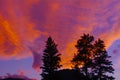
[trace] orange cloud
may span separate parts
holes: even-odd
[[[21,58],[31,56],[31,52],[28,48],[27,46],[30,45],[34,46],[34,48],[39,47],[40,51],[44,50],[43,49],[43,46],[37,46],[39,42],[39,44],[42,45],[42,44],[46,39],[46,34],[48,37],[48,35],[52,36],[54,40],[58,43],[58,47],[60,51],[61,54],[62,52],[62,60],[63,60],[62,64],[68,65],[69,64],[71,59],[76,51],[74,47],[77,41],[83,33],[89,33],[93,35],[97,38],[102,38],[105,42],[107,48],[116,40],[120,38],[120,31],[119,27],[120,25],[119,20],[120,22],[119,6],[120,2],[118,0],[114,1],[115,0],[109,1],[104,1],[106,0],[101,1],[97,0],[98,1],[90,0],[92,1],[84,0],[33,0],[28,0],[30,1],[25,0],[21,0],[15,1],[16,0],[10,1],[8,0],[3,3],[5,5],[1,5],[4,9],[5,10],[0,10],[0,13],[2,16],[0,20],[0,54],[1,52],[0,57],[3,58]],[[40,37],[39,41],[38,41],[37,45],[35,43],[39,36]],[[33,67],[36,68],[36,63],[34,63]],[[43,35],[42,37],[40,36]]]
[[[54,40],[58,43],[58,48],[60,52],[61,54],[62,52],[62,62],[65,66],[66,67],[70,67],[70,61],[76,51],[75,47],[73,46],[77,43],[76,42],[80,37],[83,33],[89,33],[95,36],[95,38],[101,38],[105,41],[106,47],[106,48],[110,47],[112,43],[116,40],[120,38],[120,28],[119,30],[120,22],[120,9],[119,4],[120,6],[120,1],[118,0],[113,0],[109,1],[105,0],[57,0],[11,0],[13,1],[7,0],[0,0],[0,13],[2,16],[0,20],[0,58],[21,58],[31,56],[31,51],[28,49],[27,45],[33,46],[38,49],[39,48],[42,55],[42,51],[44,47],[42,46],[46,39],[46,34],[48,37],[48,35],[52,36]],[[33,68],[38,69],[40,64],[41,63],[34,63],[38,61],[39,61],[38,54],[37,55],[33,54],[34,57]],[[38,47],[38,43],[40,44]]]
[[[120,39],[120,33],[119,24],[118,26],[114,26],[111,30],[112,31],[109,31],[105,33],[104,33],[101,35],[99,36],[105,41],[106,45],[106,48],[110,47],[112,44],[113,43],[115,43],[113,42],[119,39]]]
[[[29,49],[27,47],[28,44],[32,43],[32,42],[35,38],[39,36],[39,32],[33,29],[34,26],[30,24],[26,24],[26,27],[17,27],[17,28],[8,21],[4,19],[1,17],[0,18],[0,54],[1,52],[0,57],[2,58],[6,58],[10,57],[8,58],[14,58],[12,57],[17,58],[29,56],[31,55]],[[24,53],[27,52],[27,54]]]

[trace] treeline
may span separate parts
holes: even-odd
[[[76,44],[75,47],[77,50],[74,55],[72,59],[71,60],[72,67],[71,71],[70,69],[63,70],[65,69],[59,69],[63,66],[60,64],[61,60],[61,54],[58,53],[57,45],[51,37],[48,37],[45,48],[43,52],[43,59],[42,57],[43,65],[41,67],[42,71],[41,76],[42,76],[42,80],[63,80],[67,79],[72,80],[113,80],[115,79],[112,75],[114,71],[113,67],[112,66],[112,61],[110,61],[110,57],[112,56],[109,56],[105,48],[105,46],[104,41],[100,39],[96,40],[95,40],[93,36],[88,34],[84,34],[79,38],[81,39],[78,39]]]

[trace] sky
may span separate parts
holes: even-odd
[[[118,80],[119,79],[120,71],[120,64],[119,60],[120,56],[120,49],[119,51],[120,45],[120,0],[0,0],[0,76],[8,75],[6,74],[9,73],[12,75],[15,74],[21,75],[21,74],[29,77],[32,78],[40,79],[40,72],[39,68],[42,63],[40,59],[42,58],[42,52],[45,46],[45,42],[48,36],[51,36],[55,41],[58,45],[59,52],[62,54],[62,64],[66,67],[70,67],[66,65],[68,65],[75,52],[76,51],[74,46],[76,42],[80,37],[83,33],[88,33],[92,35],[97,39],[97,38],[101,38],[105,42],[108,53],[112,56],[111,60],[113,61],[113,65],[115,69],[115,74],[113,75],[117,78],[115,79]]]

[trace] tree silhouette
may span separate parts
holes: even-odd
[[[81,37],[77,42],[76,46],[75,47],[77,48],[77,52],[74,56],[72,60],[73,61],[71,61],[74,66],[75,69],[80,69],[80,72],[85,75],[85,79],[83,80],[89,80],[90,72],[89,74],[89,69],[91,65],[92,60],[91,56],[92,58],[91,54],[92,56],[92,51],[93,47],[92,43],[94,39],[94,37],[89,35],[90,34],[85,34],[82,36]]]
[[[108,59],[112,56],[108,56],[107,52],[105,48],[104,42],[100,39],[99,39],[95,42],[94,47],[94,56],[93,65],[94,63],[93,69],[94,77],[96,77],[96,79],[94,80],[114,80],[114,77],[107,75],[107,73],[113,73],[114,70],[112,66],[112,61],[111,61]]]
[[[114,80],[114,78],[115,77],[111,76],[110,75],[112,74],[109,74],[114,72],[114,70],[112,66],[112,61],[111,61],[108,59],[112,56],[108,56],[108,54],[105,48],[104,41],[103,41],[100,39],[99,39],[96,41],[94,41],[94,37],[89,35],[90,34],[84,34],[77,42],[77,43],[75,47],[77,48],[77,52],[74,56],[71,62],[72,62],[73,66],[73,68],[79,70],[81,75],[81,72],[84,76],[84,80]]]
[[[42,68],[42,72],[41,77],[42,75],[42,80],[54,80],[54,72],[58,70],[58,68],[60,68],[61,67],[60,62],[61,60],[60,55],[62,54],[58,54],[57,46],[54,41],[53,41],[51,37],[48,37],[47,41],[46,42],[46,48],[44,50],[43,57],[42,62],[43,60],[43,66],[40,68]]]
[[[103,41],[100,39],[94,41],[94,37],[88,34],[84,34],[84,35],[79,38],[81,39],[78,39],[77,44],[75,46],[77,49],[77,51],[71,61],[71,62],[73,65],[73,69],[69,69],[57,70],[61,67],[60,62],[61,60],[60,55],[62,55],[58,53],[57,46],[54,41],[53,41],[51,37],[48,37],[48,40],[46,42],[46,46],[44,50],[43,57],[43,66],[41,67],[42,69],[42,80],[68,80],[66,79],[73,80],[105,80],[112,80],[116,79],[112,76],[111,77],[111,72],[113,75],[114,70],[112,66],[112,61],[109,60],[111,56],[109,56],[105,48],[104,41]]]

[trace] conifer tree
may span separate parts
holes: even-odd
[[[96,42],[95,40],[94,49],[94,53],[93,68],[93,74],[94,74],[93,78],[96,78],[93,80],[114,80],[114,78],[112,75],[111,77],[109,73],[113,73],[114,70],[112,66],[112,61],[111,61],[108,59],[112,56],[108,56],[108,54],[105,48],[104,42],[100,39],[99,38]]]
[[[92,56],[92,51],[93,47],[92,43],[94,39],[94,37],[89,35],[90,34],[85,34],[82,36],[81,37],[77,42],[76,46],[75,47],[77,48],[77,52],[74,56],[72,60],[73,61],[71,61],[74,66],[74,68],[80,69],[82,74],[86,75],[85,76],[85,79],[83,80],[89,80],[89,75],[90,77],[89,73],[90,75],[89,70],[89,69],[91,65],[92,60],[91,56],[92,58],[91,54]]]
[[[42,62],[43,60],[43,66],[40,68],[42,68],[42,72],[41,77],[42,75],[42,80],[54,80],[54,72],[58,70],[61,66],[60,63],[61,60],[60,55],[62,55],[58,53],[57,46],[54,41],[53,41],[51,37],[48,37],[48,38],[46,42],[46,47],[45,45],[46,48],[44,50],[43,57]]]

